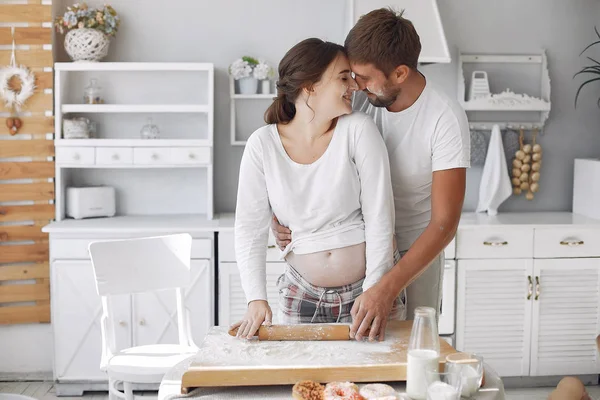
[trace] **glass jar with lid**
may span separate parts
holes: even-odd
[[[85,87],[84,94],[84,104],[103,104],[104,102],[102,95],[102,88],[98,84],[97,79],[93,78],[90,81],[89,85]]]
[[[154,124],[152,118],[148,116],[146,125],[143,126],[140,132],[141,138],[144,139],[158,139],[160,134],[158,126]]]

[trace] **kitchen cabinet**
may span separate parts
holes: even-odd
[[[81,396],[84,391],[107,390],[107,375],[100,370],[101,344],[100,316],[102,312],[100,298],[97,294],[94,273],[87,249],[92,241],[151,236],[186,231],[192,234],[191,267],[191,281],[184,291],[187,306],[190,310],[192,337],[199,344],[215,321],[214,231],[219,227],[213,228],[214,221],[204,221],[205,228],[200,220],[188,217],[188,223],[179,223],[176,217],[146,217],[138,220],[130,217],[115,217],[108,219],[57,222],[47,228],[50,233],[51,282],[51,302],[54,357],[53,370],[57,395]],[[114,297],[113,307],[116,318],[115,334],[119,348],[161,343],[178,343],[176,300],[174,291],[147,292]]]
[[[531,319],[532,309],[529,284],[533,274],[533,261],[525,259],[479,260],[458,260],[457,291],[457,348],[478,353],[502,376],[523,376],[529,374]]]
[[[53,262],[51,268],[51,304],[54,347],[54,376],[56,380],[85,381],[107,381],[106,375],[100,370],[101,348],[101,336],[100,317],[102,313],[101,300],[97,293],[91,261],[87,260],[63,260]],[[119,347],[129,347],[131,343],[130,329],[131,317],[129,296],[115,296],[113,306],[117,323],[115,327],[115,334],[116,342]]]
[[[457,235],[457,295],[456,346],[458,350],[478,352],[502,376],[537,376],[598,374],[600,363],[595,343],[600,327],[600,222],[569,213],[521,213],[489,217],[483,214],[464,214]]]
[[[534,261],[535,292],[533,299],[531,353],[531,376],[548,375],[578,375],[599,373],[600,365],[595,339],[600,332],[600,258],[582,258],[580,259],[542,259]]]
[[[132,330],[132,342],[134,346],[154,344],[161,344],[178,343],[178,338],[176,304],[176,299],[173,291],[158,291],[132,295],[132,318],[131,322]],[[184,291],[185,304],[189,308],[191,316],[191,326],[192,338],[196,344],[200,344],[209,329],[213,324],[213,314],[214,280],[212,266],[208,260],[192,260],[191,265],[191,281],[189,285]]]

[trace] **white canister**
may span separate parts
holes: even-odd
[[[63,139],[73,139],[90,138],[90,128],[91,122],[89,119],[81,117],[75,117],[77,118],[65,119],[63,121]]]

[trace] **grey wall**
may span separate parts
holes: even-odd
[[[303,38],[315,36],[334,41],[343,42],[347,18],[347,0],[256,0],[252,1],[230,0],[225,1],[189,0],[113,0],[112,4],[122,16],[123,24],[117,38],[112,43],[108,61],[199,61],[212,62],[216,65],[215,174],[215,203],[217,212],[234,211],[239,163],[243,148],[229,146],[229,108],[227,67],[232,60],[244,54],[256,55],[276,64],[288,48]],[[586,61],[577,54],[595,38],[593,25],[600,22],[600,4],[595,0],[566,1],[562,0],[505,0],[501,2],[474,0],[437,0],[454,60],[459,50],[466,52],[510,53],[547,51],[552,85],[552,111],[543,137],[539,140],[544,148],[541,189],[534,201],[528,202],[523,198],[509,199],[500,209],[514,211],[543,210],[571,210],[573,158],[600,156],[600,112],[596,106],[595,96],[600,96],[600,86],[590,87],[583,95],[578,110],[573,109],[573,100],[577,86],[571,77]],[[426,66],[422,69],[428,77],[444,87],[454,97],[456,92],[456,62],[449,65]],[[468,174],[468,185],[465,210],[473,210],[477,202],[481,168],[472,168]],[[59,0],[54,3],[59,14],[70,1]],[[103,1],[92,0],[89,5],[100,5]],[[59,59],[65,54],[59,49]]]

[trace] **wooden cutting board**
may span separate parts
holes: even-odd
[[[332,341],[275,341],[241,340],[229,335],[226,327],[213,327],[205,338],[195,359],[182,377],[182,393],[187,393],[191,388],[199,387],[286,385],[308,379],[320,382],[342,381],[365,382],[406,381],[407,350],[413,321],[390,321],[387,326],[386,339],[382,342]],[[440,367],[442,370],[446,355],[456,352],[448,343],[440,339]]]

